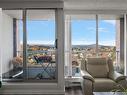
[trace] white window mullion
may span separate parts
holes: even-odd
[[[27,65],[26,67],[27,59],[27,33],[26,24],[26,20],[27,10],[25,8],[23,11],[23,77],[25,81],[27,78],[27,70],[26,72]]]
[[[56,9],[56,16],[55,14],[56,18],[56,29],[57,35],[58,43],[57,47],[58,45],[57,52],[57,56],[56,54],[57,58],[58,59],[56,59],[58,63],[57,67],[58,65],[58,82],[57,86],[58,84],[58,89],[64,91],[64,39],[65,35],[64,28],[64,13],[63,9]]]
[[[2,35],[1,37],[2,33],[2,8],[0,8],[0,45],[2,45]],[[2,46],[0,46],[0,81],[2,81]]]
[[[20,35],[19,22],[21,21],[17,20],[16,22],[17,26],[16,25],[17,30],[16,28],[17,36],[17,56],[21,56],[20,53],[21,55],[21,50],[20,43],[21,45],[20,39]]]
[[[127,28],[126,30],[127,26],[126,27],[127,23],[127,15],[125,13],[124,16],[124,75],[127,75],[127,40],[126,42],[127,38]]]
[[[65,21],[65,69],[68,70],[64,72],[67,73],[66,76],[72,76],[72,47],[71,34],[71,16],[66,16]]]
[[[98,49],[98,26],[99,22],[98,19],[98,15],[96,15],[96,55],[98,58],[98,52],[99,54]]]

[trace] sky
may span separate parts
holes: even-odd
[[[72,32],[72,44],[77,45],[83,44],[86,45],[92,44],[96,44],[96,21],[94,20],[73,20],[72,23],[72,28],[71,26]],[[105,45],[110,46],[108,45],[114,46],[115,44],[116,33],[116,29],[115,20],[101,20],[99,21],[98,30],[98,36],[99,44],[101,45]]]
[[[54,44],[55,38],[55,24],[54,20],[47,20],[42,21],[27,21],[27,40],[28,44]],[[71,23],[72,42],[72,45],[86,45],[95,44],[96,42],[96,24],[95,20],[72,20]],[[99,29],[98,27],[99,35],[99,43],[100,45],[115,46],[116,29],[115,20],[100,20],[99,23]],[[22,23],[20,23],[20,33],[21,43],[22,41]]]

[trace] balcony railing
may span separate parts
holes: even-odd
[[[27,77],[28,79],[37,80],[55,80],[56,78],[56,63],[55,54],[55,50],[37,50],[35,51],[27,51],[27,65],[26,63],[27,68],[26,69],[27,73]],[[3,74],[3,79],[23,79],[23,68],[24,70],[23,63],[23,52],[21,51],[17,51],[17,57],[14,57],[14,59],[12,59],[13,68],[12,70],[7,72],[8,73]]]

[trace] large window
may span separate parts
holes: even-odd
[[[4,29],[5,34],[3,34],[8,36],[6,38],[10,40],[5,40],[5,46],[8,47],[10,46],[9,50],[4,50],[5,58],[6,62],[4,61],[2,65],[3,66],[2,75],[2,79],[4,80],[8,79],[11,81],[13,81],[32,80],[39,81],[37,80],[45,81],[56,82],[57,80],[57,73],[56,54],[57,40],[56,40],[55,11],[53,10],[4,10],[4,16],[5,18],[3,20],[6,27]],[[7,35],[6,32],[9,32]]]
[[[100,15],[98,17],[98,56],[105,57],[110,57],[112,60],[114,65],[116,65],[116,18],[113,18],[112,15]],[[107,18],[105,17],[107,16]]]
[[[65,44],[65,76],[68,77],[66,76],[76,77],[80,77],[80,64],[82,59],[89,57],[95,57],[96,55],[96,35],[95,37],[96,33],[96,19],[95,15],[73,15],[71,16],[66,16],[65,25],[65,41],[66,39]],[[69,29],[66,29],[67,28]]]
[[[54,11],[44,10],[28,10],[27,13],[27,36],[28,34],[27,39],[27,69],[28,79],[41,80],[55,80],[56,78],[56,61],[55,56],[56,58],[55,47],[55,13]],[[38,16],[34,16],[35,13],[39,13]]]
[[[98,56],[103,57],[110,57],[112,59],[114,68],[117,72],[119,72],[123,74],[124,72],[123,66],[124,68],[123,60],[124,60],[123,56],[124,52],[123,53],[124,47],[123,49],[124,34],[123,36],[124,32],[124,24],[123,15],[98,15]]]
[[[65,45],[67,45],[72,49],[69,49],[67,50],[72,52],[67,52],[65,51],[65,58],[66,60],[67,55],[66,55],[67,53],[71,53],[72,54],[67,54],[71,56],[71,57],[68,62],[68,63],[69,64],[64,66],[69,69],[67,70],[64,71],[72,72],[68,74],[68,76],[76,77],[80,77],[80,68],[79,70],[80,64],[82,59],[90,57],[109,57],[112,59],[114,68],[117,71],[123,73],[123,57],[120,57],[124,55],[123,50],[123,40],[124,26],[123,28],[124,23],[123,16],[121,15],[81,15],[71,15],[66,17],[66,22],[65,24],[66,28],[70,28],[69,29],[65,29],[65,33],[70,33],[70,35],[68,35],[68,37],[69,38],[65,37],[66,39],[64,39],[70,41],[70,42],[71,46],[65,42]],[[67,73],[68,72],[65,72],[65,76],[67,76]],[[66,50],[67,47],[65,47],[65,49]],[[67,63],[65,60],[65,64]],[[67,36],[67,35],[65,34],[65,36]],[[67,22],[68,20],[68,24]],[[69,39],[70,37],[70,40]]]
[[[96,56],[96,35],[95,37],[96,33],[96,29],[95,31],[96,25],[96,21],[93,15],[93,18],[86,18],[78,19],[72,18],[71,21],[71,32],[72,42],[71,40],[72,46],[72,76],[76,77],[79,76],[80,76],[80,72],[79,67],[82,59],[84,58]]]

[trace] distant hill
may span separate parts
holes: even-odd
[[[96,44],[92,44],[90,45],[72,45],[72,48],[96,48]],[[53,45],[45,45],[47,44],[43,45],[45,44],[42,45],[38,44],[40,45],[34,44],[36,45],[27,45],[30,47],[34,47],[32,46],[37,47],[39,47],[52,48],[55,46]],[[104,46],[104,48],[109,47],[114,47],[112,46],[99,45],[99,48],[103,48]]]
[[[53,45],[39,45],[41,44],[37,45],[38,44],[34,45],[36,44],[32,45],[27,45],[30,47],[38,47],[49,48],[53,48],[55,46]]]
[[[96,44],[92,44],[90,45],[72,45],[72,48],[96,48]],[[109,46],[100,45],[98,46],[99,48],[106,47],[112,47],[114,46]]]

